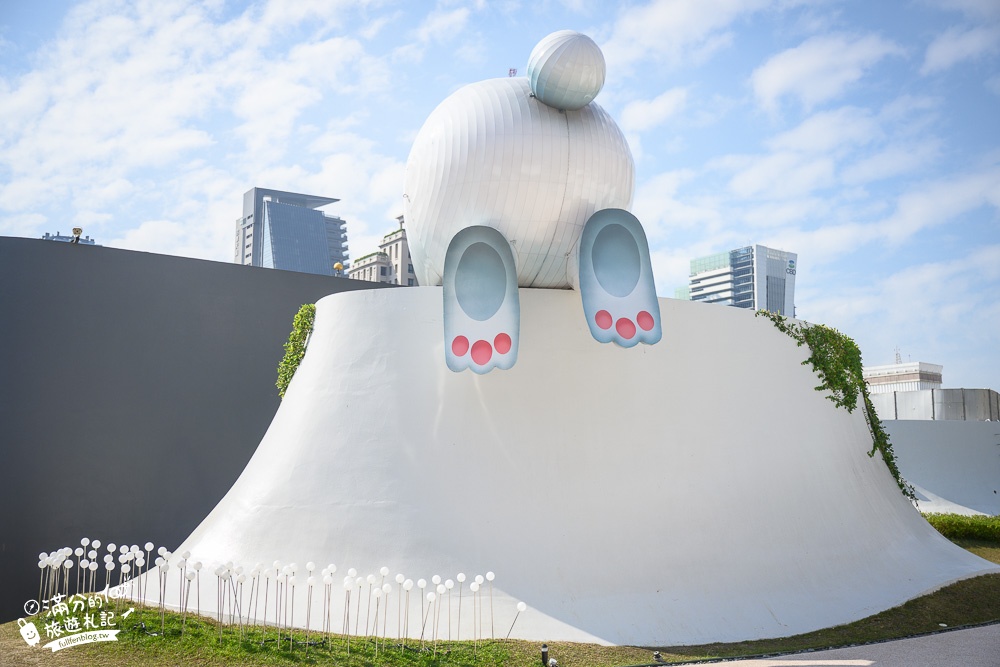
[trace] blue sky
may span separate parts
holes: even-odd
[[[676,0],[616,3],[587,0],[519,2],[295,0],[246,3],[176,0],[59,2],[44,0],[0,5],[0,235],[36,237],[77,226],[107,246],[231,262],[243,192],[255,185],[341,198],[326,210],[346,218],[352,256],[369,253],[401,212],[402,175],[410,143],[432,108],[463,83],[524,71],[531,46],[551,31],[567,28],[589,33],[602,47],[609,65],[606,86],[597,99],[623,127],[636,158],[637,186],[633,210],[648,230],[659,294],[668,297],[687,280],[689,259],[755,242],[798,253],[797,316],[838,328],[859,341],[866,364],[891,363],[897,345],[904,359],[944,364],[945,386],[1000,387],[1000,3],[995,0],[842,1]]]

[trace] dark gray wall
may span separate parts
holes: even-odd
[[[22,603],[38,594],[37,554],[79,544],[81,536],[128,544],[151,542],[173,549],[196,527],[236,480],[264,434],[278,406],[276,371],[297,308],[334,292],[380,287],[374,283],[51,241],[0,237],[0,610],[0,622],[23,615]]]

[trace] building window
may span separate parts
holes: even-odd
[[[408,278],[408,286],[412,286],[414,285],[414,281],[411,277],[409,280]]]
[[[386,268],[387,267],[384,266],[380,267],[380,274],[381,276],[385,276],[386,274]]]

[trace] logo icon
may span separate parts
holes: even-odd
[[[20,627],[20,632],[22,637],[29,646],[34,646],[38,644],[40,640],[40,637],[36,627],[33,623],[22,618],[17,620]]]

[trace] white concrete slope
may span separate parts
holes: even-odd
[[[925,512],[1000,515],[1000,423],[970,421],[893,420],[883,422],[894,448],[902,474],[916,489],[919,509]]]
[[[352,566],[363,576],[384,565],[413,579],[496,572],[492,623],[488,598],[482,596],[480,636],[504,636],[515,618],[514,601],[527,602],[510,636],[528,639],[663,645],[789,635],[862,618],[955,580],[1000,569],[953,546],[930,528],[899,491],[880,458],[869,458],[870,439],[861,413],[849,414],[812,389],[818,380],[802,361],[808,353],[765,321],[744,310],[661,299],[664,335],[660,344],[626,349],[595,343],[587,329],[578,292],[521,289],[521,350],[514,369],[481,375],[451,372],[444,364],[440,287],[337,294],[321,300],[309,349],[270,428],[236,485],[178,550],[210,563],[296,562],[338,565],[334,629],[341,628],[342,576]],[[461,636],[471,638],[473,618],[466,581]],[[418,606],[411,598],[410,635],[419,635]],[[451,602],[453,637],[458,634],[457,587]],[[386,634],[395,636],[395,613]]]

